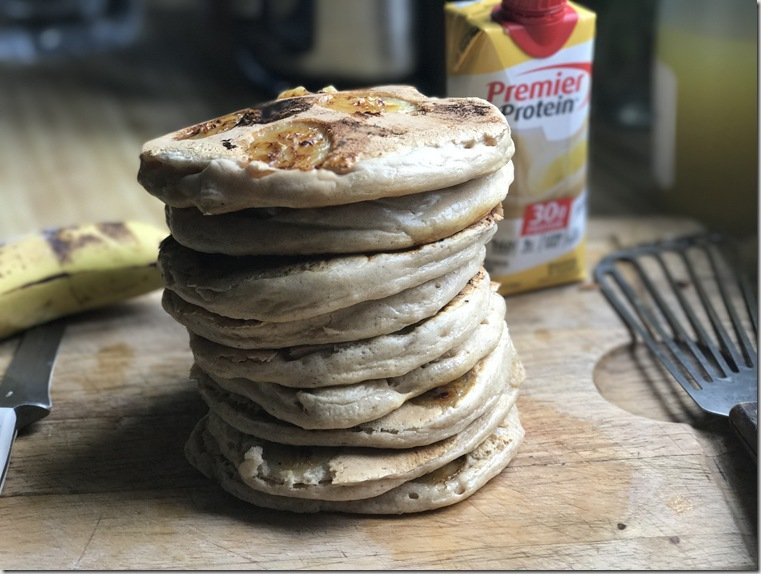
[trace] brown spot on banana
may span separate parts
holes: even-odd
[[[118,241],[134,241],[135,237],[134,235],[127,225],[123,222],[104,222],[102,223],[97,223],[96,226],[97,230],[104,235]]]
[[[77,234],[73,233],[76,228],[74,226],[55,229],[47,229],[42,232],[45,239],[60,263],[70,262],[73,252],[87,245],[102,242],[102,238],[94,234]]]

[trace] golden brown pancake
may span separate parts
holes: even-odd
[[[337,205],[411,194],[453,186],[496,171],[511,159],[514,149],[507,121],[495,106],[479,98],[428,98],[412,87],[392,85],[339,92],[303,93],[254,106],[156,138],[143,146],[138,180],[148,191],[172,207],[195,207],[204,213],[225,213],[259,207],[288,207],[301,208]]]
[[[510,162],[494,173],[448,188],[399,197],[377,199],[348,205],[297,209],[280,207],[249,209],[218,215],[204,215],[198,209],[166,207],[166,220],[173,236],[180,244],[197,251],[233,255],[296,255],[385,252],[401,250],[443,239],[475,223],[500,206],[513,179],[513,166]]]
[[[203,474],[219,483],[222,488],[243,501],[262,507],[299,513],[312,513],[321,511],[366,514],[395,514],[414,513],[444,507],[465,500],[498,474],[509,464],[523,440],[524,432],[520,422],[517,407],[513,407],[504,419],[490,435],[471,451],[422,476],[410,480],[377,496],[355,500],[316,500],[269,494],[250,487],[241,480],[235,464],[223,454],[219,444],[206,430],[206,418],[199,422],[186,444],[185,451],[188,460]]]

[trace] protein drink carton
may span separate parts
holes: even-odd
[[[504,202],[505,219],[500,222],[497,234],[487,247],[486,265],[493,279],[501,283],[500,293],[504,295],[584,279],[586,275],[585,240],[587,217],[587,149],[595,18],[594,13],[564,0],[478,0],[449,2],[445,9],[447,61],[447,96],[480,96],[500,108],[511,127],[516,149],[514,157],[515,179]]]

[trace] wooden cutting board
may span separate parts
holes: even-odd
[[[54,375],[54,412],[17,440],[0,509],[0,568],[7,569],[450,569],[757,569],[756,468],[722,420],[708,419],[697,412],[646,355],[628,345],[628,335],[593,284],[583,283],[508,298],[508,324],[529,375],[518,403],[527,438],[510,467],[467,501],[439,511],[400,517],[366,517],[335,514],[297,515],[264,510],[242,504],[199,475],[182,457],[183,442],[205,409],[186,377],[191,363],[185,332],[161,310],[157,293],[113,308],[76,317],[68,327]],[[695,229],[683,220],[594,220],[589,237],[590,266],[609,250],[641,240]],[[0,343],[0,370],[6,366],[14,345]]]

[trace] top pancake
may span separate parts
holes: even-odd
[[[412,87],[396,85],[345,91],[295,92],[300,95],[280,98],[159,137],[144,144],[138,180],[151,193],[171,207],[195,207],[208,214],[223,213],[258,207],[284,207],[305,208],[347,204],[386,197],[395,197],[452,186],[496,171],[511,159],[514,149],[507,121],[495,106],[479,98],[428,98]]]

